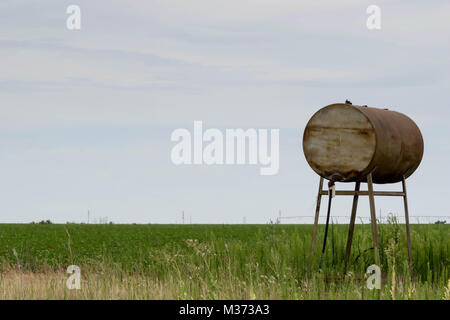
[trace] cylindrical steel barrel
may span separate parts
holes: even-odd
[[[316,112],[309,121],[305,129],[303,137],[303,151],[308,163],[315,172],[324,178],[330,180],[344,182],[366,181],[367,176],[370,172],[374,183],[393,183],[401,181],[403,177],[407,178],[416,170],[422,159],[424,147],[422,135],[415,122],[402,113],[383,109],[352,105],[347,103],[337,103],[325,107]]]

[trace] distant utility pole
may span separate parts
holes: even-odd
[[[182,212],[182,224],[185,224],[185,220],[184,209]]]
[[[190,216],[190,224],[192,224],[192,216]]]
[[[90,212],[88,209],[88,219],[87,223],[89,224],[90,218]]]

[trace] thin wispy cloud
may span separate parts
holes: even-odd
[[[1,192],[8,195],[2,206],[4,221],[50,219],[58,221],[77,220],[88,209],[118,221],[173,222],[182,209],[192,213],[198,222],[240,222],[245,212],[248,222],[264,222],[281,208],[288,213],[311,215],[316,179],[303,157],[300,144],[302,131],[311,114],[326,104],[349,99],[356,103],[389,108],[406,113],[418,123],[426,140],[424,161],[411,182],[411,204],[422,216],[431,210],[419,200],[425,195],[434,205],[431,211],[443,211],[438,205],[446,178],[436,164],[447,163],[450,153],[441,145],[450,134],[447,122],[450,78],[449,1],[376,1],[382,11],[382,30],[366,29],[366,9],[373,1],[263,1],[259,0],[233,1],[162,1],[77,1],[82,11],[82,29],[70,32],[66,27],[66,9],[73,1],[52,1],[38,2],[5,0],[0,3],[0,130]],[[170,162],[170,131],[180,127],[190,128],[194,120],[203,120],[206,126],[242,128],[255,127],[280,128],[280,174],[274,177],[261,178],[251,168],[175,167]],[[387,201],[383,210],[397,210],[398,204]],[[348,209],[344,202],[339,210]]]

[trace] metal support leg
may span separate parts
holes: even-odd
[[[409,216],[407,200],[407,195],[405,178],[403,176],[402,182],[402,186],[404,195],[403,197],[404,201],[405,217],[406,230],[407,238],[408,251],[409,259],[409,265],[411,278],[413,281],[414,275],[413,269],[412,252],[410,235]]]
[[[372,233],[374,245],[375,264],[380,267],[380,257],[379,252],[378,235],[376,217],[373,187],[372,177],[371,172],[367,177],[368,189],[369,197],[370,211],[371,217]]]
[[[345,262],[344,277],[347,271],[348,263],[348,261],[350,256],[352,241],[357,210],[358,196],[357,192],[360,190],[360,182],[356,182],[355,187],[355,194],[353,200],[351,215],[350,223],[349,226],[347,243],[346,248],[345,258]]]
[[[310,250],[310,254],[309,261],[308,270],[310,273],[314,250],[316,237],[317,229],[318,222],[320,209],[321,199],[321,193],[323,186],[323,180],[325,180],[321,177],[320,179],[317,200],[315,215],[315,219],[314,222],[312,240]]]

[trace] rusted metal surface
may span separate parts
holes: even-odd
[[[367,182],[367,174],[372,174],[373,183],[394,183],[410,176],[417,168],[421,161],[424,149],[423,139],[420,131],[416,124],[407,116],[398,112],[382,109],[339,103],[326,106],[315,113],[306,126],[303,137],[303,150],[306,158],[312,169],[322,177],[329,180],[344,182]]]

